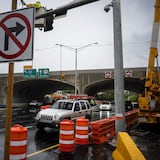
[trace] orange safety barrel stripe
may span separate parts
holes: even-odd
[[[84,135],[88,135],[89,131],[87,130],[88,131],[80,130],[76,130],[76,134],[78,134],[82,135],[80,134]]]
[[[14,140],[22,140],[27,139],[27,132],[28,132],[27,128],[22,127],[21,125],[15,124],[11,129],[11,138],[9,139]]]
[[[13,146],[15,147],[11,146],[10,147],[10,154],[21,154],[26,153],[27,147],[27,145],[23,145],[25,146]]]
[[[74,134],[68,135],[64,135],[60,134],[60,139],[65,140],[73,140],[74,138]]]
[[[68,145],[60,144],[59,146],[59,150],[62,152],[73,152],[74,150],[74,145],[66,144]]]
[[[88,126],[88,120],[84,118],[80,118],[80,120],[79,118],[76,124],[78,126]]]
[[[71,123],[70,120],[63,120],[62,123],[61,128],[59,129],[64,130],[68,130],[66,131],[74,129],[74,123]]]

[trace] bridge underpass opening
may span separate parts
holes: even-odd
[[[53,93],[57,91],[58,90],[74,90],[74,85],[69,84],[61,81],[51,80],[41,79],[43,80],[32,79],[34,80],[27,80],[18,82],[14,84],[14,88],[13,99],[14,103],[27,103],[31,101],[31,100],[35,100],[44,101],[44,95],[47,94]]]
[[[106,79],[108,80],[99,81],[88,85],[84,87],[84,93],[88,94],[89,95],[95,96],[98,92],[102,92],[108,90],[114,90],[114,79]],[[128,77],[124,79],[124,84],[125,90],[132,91],[136,93],[140,93],[143,94],[144,90],[144,81],[140,80],[140,78],[128,78]]]

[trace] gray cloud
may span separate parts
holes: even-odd
[[[74,47],[78,47],[94,42],[98,42],[99,45],[92,47],[87,48],[82,52],[79,53],[78,58],[78,69],[85,69],[108,68],[113,68],[114,66],[113,53],[114,55],[113,46],[113,15],[112,10],[106,14],[104,11],[104,6],[112,1],[108,0],[100,0],[100,1],[81,7],[68,11],[67,17],[60,19],[54,20],[54,30],[49,32],[45,32],[35,29],[34,56],[33,62],[31,61],[23,63],[17,63],[16,61],[15,70],[17,72],[23,72],[23,65],[29,64],[33,64],[33,67],[38,68],[48,67],[52,70],[59,70],[59,48],[54,44],[59,43],[67,45]],[[122,27],[123,41],[123,51],[124,67],[128,67],[147,66],[148,60],[152,28],[153,20],[154,8],[154,4],[155,0],[121,0]],[[74,52],[70,51],[65,48],[63,48],[62,58],[63,64],[62,68],[68,70],[74,70]],[[42,4],[48,8],[56,8],[71,1],[72,0],[60,0],[56,1],[50,0],[41,0]],[[4,12],[9,10],[11,4],[11,0],[7,0],[4,8],[4,2],[0,1],[0,10]],[[7,64],[0,64],[0,73],[8,70]],[[34,2],[34,0],[27,0],[27,2]],[[18,2],[18,7],[21,8],[21,6]]]

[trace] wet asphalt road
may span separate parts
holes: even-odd
[[[108,148],[103,145],[98,145],[90,144],[86,146],[75,146],[75,150],[73,154],[66,155],[62,154],[60,154],[58,147],[53,147],[59,143],[59,132],[56,130],[48,128],[46,128],[43,130],[39,130],[35,127],[35,123],[34,118],[35,114],[31,113],[29,114],[27,110],[20,111],[18,110],[14,110],[13,113],[13,124],[17,123],[22,125],[24,127],[28,128],[28,141],[27,156],[28,160],[47,160],[45,159],[52,160],[76,160],[81,160],[83,154],[83,160],[93,160],[102,159],[112,160],[112,150]],[[3,160],[4,153],[4,142],[5,132],[4,127],[5,115],[1,113],[1,119],[0,140],[0,144],[2,144],[0,148],[0,160]],[[109,116],[109,112],[96,112],[93,116],[94,119],[97,120],[101,118],[104,118]],[[47,151],[42,151],[45,149]]]
[[[13,113],[13,117],[14,123],[22,122],[23,126],[28,128],[28,147],[27,152],[28,160],[47,160],[45,159],[52,160],[98,160],[113,160],[112,155],[113,148],[109,147],[106,144],[100,145],[89,144],[88,146],[75,146],[75,150],[74,154],[70,155],[64,155],[60,154],[58,149],[59,148],[54,145],[58,144],[59,138],[59,132],[52,129],[47,128],[43,131],[37,130],[35,126],[34,118],[34,114],[30,114],[30,116],[28,116],[28,112],[23,110],[23,111],[24,112],[20,111]],[[143,128],[143,133],[145,128],[147,130],[151,130],[150,132],[146,132],[143,136],[131,135],[132,138],[143,154],[146,158],[146,160],[159,160],[160,142],[160,126],[156,126],[152,128],[153,127],[140,126],[139,130]],[[1,111],[0,113],[1,117],[0,118],[0,145],[1,143],[0,150],[0,160],[3,160],[4,145],[4,141],[5,133],[3,121],[5,119],[5,115],[3,115]],[[95,120],[100,118],[104,118],[109,116],[109,112],[95,112],[93,116]],[[39,153],[38,154],[39,151],[43,151]],[[46,151],[42,150],[46,149]]]

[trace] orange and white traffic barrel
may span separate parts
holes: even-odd
[[[61,121],[60,125],[60,129],[59,142],[59,151],[62,152],[73,152],[74,150],[74,122],[72,120],[64,119],[65,120]]]
[[[28,132],[27,128],[24,128],[23,126],[16,124],[11,128],[10,143],[10,154],[9,156],[10,160],[27,160],[26,155],[27,157],[27,138]]]
[[[89,123],[88,119],[84,118],[79,118],[78,120],[77,118],[76,124],[75,139],[75,144],[84,145],[90,144],[89,143],[89,135],[88,137],[89,129]]]

